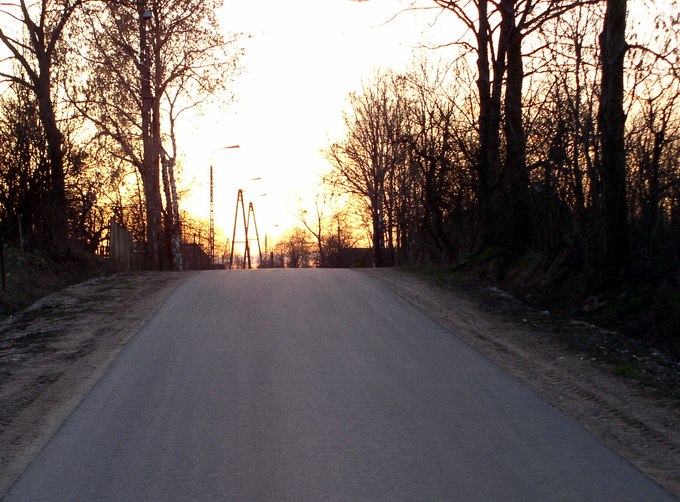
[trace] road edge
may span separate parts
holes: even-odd
[[[434,285],[409,273],[395,269],[356,269],[381,282],[407,302],[437,322],[465,343],[504,369],[559,411],[595,436],[617,454],[680,500],[680,473],[676,470],[680,462],[680,428],[675,425],[680,422],[680,410],[667,400],[650,397],[641,389],[619,377],[607,373],[605,369],[560,347],[553,347],[548,336],[542,340],[541,332],[507,320],[491,318],[474,300],[459,291]],[[630,405],[631,400],[638,402],[637,409]],[[454,302],[459,310],[451,309]]]
[[[6,495],[36,457],[45,447],[104,374],[123,348],[134,338],[176,290],[191,275],[174,275],[160,288],[144,301],[137,304],[136,319],[123,325],[101,345],[84,356],[76,359],[65,369],[58,379],[45,387],[37,398],[25,407],[18,416],[2,433],[0,444],[9,449],[2,454],[8,457],[0,468],[0,500]]]

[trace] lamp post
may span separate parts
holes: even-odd
[[[221,150],[234,149],[240,148],[240,145],[235,145],[225,146],[218,148],[211,153],[209,162],[210,166],[210,200],[209,204],[210,212],[210,225],[209,234],[210,256],[210,266],[213,267],[214,263],[214,203],[213,194],[214,190],[213,173],[213,166],[212,159],[215,154]]]

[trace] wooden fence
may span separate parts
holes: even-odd
[[[144,270],[145,258],[144,244],[133,242],[131,233],[124,227],[113,220],[110,223],[109,246],[109,255],[111,260],[116,263],[119,268],[124,271],[135,270]]]

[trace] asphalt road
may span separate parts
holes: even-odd
[[[306,500],[589,501],[663,501],[676,499],[499,368],[367,275],[346,270],[209,271],[187,279],[127,346],[6,497],[6,501],[119,501]]]

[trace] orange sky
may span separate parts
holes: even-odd
[[[246,192],[246,202],[253,200],[260,232],[274,237],[297,223],[292,214],[300,197],[310,200],[320,175],[329,167],[319,151],[342,135],[341,114],[348,93],[360,87],[362,78],[368,78],[376,67],[406,68],[414,48],[429,36],[433,13],[406,13],[389,20],[411,2],[398,0],[373,0],[358,2],[347,0],[304,0],[244,2],[235,0],[226,0],[221,15],[224,30],[249,33],[253,36],[245,43],[244,73],[237,81],[235,89],[238,102],[227,107],[205,111],[205,115],[184,123],[179,144],[184,151],[185,181],[194,180],[191,196],[182,205],[198,217],[209,218],[209,159],[212,152],[222,146],[239,144],[241,149],[221,151],[213,155],[215,178],[215,227],[230,236],[232,232],[237,189],[242,187]],[[431,7],[432,2],[421,2]]]

